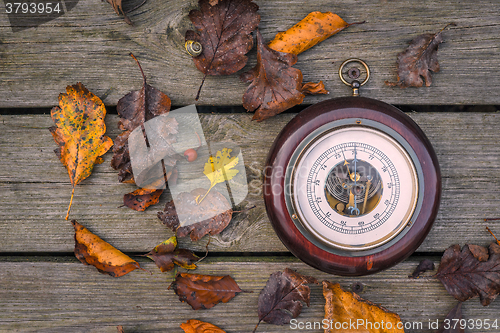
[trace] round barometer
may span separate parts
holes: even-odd
[[[337,98],[318,103],[302,111],[286,125],[276,139],[269,153],[265,169],[264,196],[267,212],[273,226],[280,239],[293,254],[308,264],[325,272],[342,275],[358,275],[371,274],[396,264],[411,255],[422,242],[430,230],[438,210],[441,188],[441,181],[439,167],[435,153],[427,137],[412,119],[395,107],[380,101],[357,96],[361,85],[365,84],[370,75],[368,66],[360,59],[350,59],[343,63],[339,71],[342,81],[352,86],[354,97]],[[356,80],[362,75],[366,76],[362,82]],[[349,83],[345,77],[355,78]],[[346,68],[354,63],[355,67]]]

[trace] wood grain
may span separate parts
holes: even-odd
[[[93,267],[84,265],[71,258],[62,257],[48,262],[31,259],[27,261],[14,261],[10,258],[1,258],[0,280],[2,284],[0,291],[0,332],[25,332],[35,330],[39,332],[116,332],[116,325],[123,325],[125,332],[183,332],[178,326],[189,319],[197,319],[213,323],[228,332],[251,332],[258,320],[257,311],[258,296],[271,273],[288,267],[306,275],[312,275],[320,281],[325,280],[340,283],[344,289],[351,290],[352,284],[359,283],[364,286],[360,296],[399,314],[404,323],[422,322],[423,329],[405,329],[406,333],[435,332],[427,328],[429,321],[442,320],[456,302],[446,291],[438,280],[429,277],[433,272],[426,273],[426,277],[414,280],[406,278],[418,264],[418,260],[408,260],[389,270],[368,277],[348,278],[334,276],[323,273],[295,260],[285,260],[274,257],[265,257],[258,260],[235,258],[206,259],[195,272],[200,274],[231,275],[242,289],[253,293],[241,293],[228,303],[222,303],[209,310],[193,311],[189,305],[180,302],[172,290],[167,289],[173,277],[172,273],[160,273],[153,262],[141,262],[141,266],[153,272],[152,276],[145,272],[135,271],[120,278],[113,278],[98,273]],[[464,319],[488,319],[492,322],[499,317],[500,303],[497,299],[489,307],[483,307],[477,298],[463,303]],[[321,285],[311,285],[311,307],[304,307],[297,321],[304,322],[320,322],[324,316],[324,302]],[[291,332],[290,325],[276,326],[262,323],[257,332]],[[429,258],[437,263],[439,258]]]
[[[277,1],[256,1],[260,8],[261,22],[259,28],[266,40],[271,40],[277,32],[286,30],[314,10],[335,12],[350,23],[366,20],[365,24],[352,26],[300,55],[296,68],[302,70],[305,81],[323,81],[332,96],[345,96],[350,90],[340,82],[336,73],[343,60],[353,57],[364,59],[371,66],[372,78],[361,92],[363,96],[382,99],[393,104],[500,104],[500,78],[498,65],[500,54],[500,2],[493,0],[463,1],[459,0],[405,1],[346,0],[341,3],[319,0],[308,1],[306,6],[301,0]],[[65,15],[40,26],[13,33],[6,15],[4,4],[0,6],[0,107],[31,107],[52,106],[66,85],[81,82],[99,96],[108,95],[104,101],[107,105],[114,105],[126,93],[141,86],[140,72],[128,54],[132,51],[141,62],[151,84],[169,95],[174,105],[192,104],[202,78],[184,49],[184,34],[191,24],[186,14],[198,5],[195,0],[150,0],[129,15],[135,26],[130,26],[117,16],[108,3],[90,0],[80,0],[75,8]],[[458,24],[443,33],[445,43],[441,45],[438,54],[441,71],[433,76],[431,88],[404,89],[386,87],[384,81],[396,81],[396,55],[406,48],[410,40],[423,33],[435,33],[451,22]],[[198,103],[206,105],[241,105],[242,97],[247,85],[241,82],[237,75],[222,77],[208,77]],[[329,98],[326,96],[306,97],[305,103],[314,103]],[[250,53],[249,69],[256,61],[255,50]]]
[[[52,151],[56,146],[47,128],[52,124],[49,115],[31,116],[3,116],[0,120],[0,229],[0,252],[72,252],[74,246],[72,225],[64,219],[71,191],[67,172]],[[492,240],[485,226],[500,234],[500,228],[497,222],[484,223],[483,218],[500,217],[499,172],[500,115],[496,113],[409,113],[427,135],[435,148],[441,168],[443,188],[440,210],[432,230],[418,251],[431,252],[442,251],[452,244],[472,243],[485,246]],[[201,115],[202,125],[208,141],[231,142],[242,147],[250,193],[240,207],[257,206],[252,210],[236,214],[226,230],[211,240],[210,251],[249,252],[279,252],[286,251],[272,229],[266,214],[261,191],[263,166],[271,144],[283,126],[292,118],[293,114],[281,115],[262,123],[251,122],[249,114]],[[102,238],[124,251],[145,253],[171,235],[156,217],[156,212],[162,208],[168,197],[163,197],[161,203],[142,213],[120,207],[123,195],[136,187],[117,183],[117,174],[109,165],[111,154],[107,153],[103,164],[96,166],[92,175],[76,187],[71,216]],[[204,252],[207,237],[196,243],[180,239],[181,246]],[[107,116],[106,121],[109,135],[114,139],[118,133],[116,116]]]

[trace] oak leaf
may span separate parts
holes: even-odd
[[[469,245],[464,246],[460,251],[460,246],[457,244],[450,247],[444,252],[436,276],[443,284],[448,292],[459,301],[462,302],[479,295],[482,306],[487,306],[497,297],[500,292],[500,245],[493,243],[489,247],[489,254],[487,258],[485,257],[478,259],[472,252]]]
[[[134,210],[139,211],[143,211],[150,206],[155,204],[159,202],[160,197],[163,192],[163,189],[145,189],[141,188],[129,193],[124,195],[124,205]]]
[[[217,276],[182,273],[177,273],[175,280],[171,285],[181,302],[187,302],[195,310],[211,308],[221,302],[226,303],[229,301],[242,291],[232,277],[228,275],[224,276]]]
[[[448,25],[437,33],[432,35],[432,33],[419,35],[410,42],[408,48],[404,51],[398,54],[397,59],[397,83],[387,82],[385,83],[390,86],[398,86],[402,88],[413,87],[431,86],[432,82],[432,73],[437,73],[440,69],[437,56],[438,46],[444,41],[442,35],[443,30],[450,25],[456,25],[452,23]]]
[[[67,169],[70,179],[72,187],[72,192],[70,202],[66,216],[66,220],[68,219],[75,188],[78,183],[90,176],[95,163],[102,163],[102,157],[111,147],[113,143],[109,137],[105,136],[106,128],[104,121],[106,110],[102,101],[95,95],[87,90],[81,82],[77,84],[66,88],[66,94],[59,94],[59,107],[54,107],[51,111],[51,117],[56,125],[49,128],[55,141],[60,146],[55,151],[56,154]]]
[[[158,218],[169,228],[177,234],[177,237],[184,237],[190,234],[191,241],[197,241],[207,234],[214,236],[220,233],[227,227],[231,220],[233,212],[230,204],[222,194],[214,190],[210,191],[202,202],[199,205],[195,199],[207,193],[206,189],[198,188],[189,193],[185,192],[180,193],[175,201],[177,205],[183,205],[177,209],[174,204],[174,200],[167,202],[163,211],[157,214]],[[187,212],[179,217],[177,211]],[[184,221],[182,226],[179,221]]]
[[[462,319],[462,312],[461,310],[462,302],[460,302],[447,314],[446,318],[450,324],[447,329],[445,326],[446,321],[443,321],[440,325],[439,329],[435,332],[438,333],[464,333],[464,329],[460,322]]]
[[[202,47],[202,53],[198,56],[193,58],[196,67],[205,75],[198,91],[196,98],[198,100],[204,81],[207,75],[228,75],[233,74],[244,67],[248,60],[246,55],[251,49],[253,45],[253,40],[251,33],[258,25],[260,21],[260,15],[257,14],[258,6],[250,0],[242,0],[238,1],[226,0],[222,0],[215,2],[208,0],[199,0],[200,10],[191,10],[189,16],[197,31],[189,30],[185,34],[186,41],[191,40],[201,43]]]
[[[120,117],[118,124],[119,129],[123,131],[116,139],[113,149],[114,154],[110,165],[116,170],[119,170],[118,178],[120,182],[129,183],[134,183],[134,177],[131,164],[128,139],[131,133],[138,127],[144,127],[144,123],[160,115],[168,114],[171,106],[171,101],[169,97],[147,83],[145,75],[139,62],[132,54],[130,54],[137,62],[143,78],[143,87],[139,90],[132,91],[120,99],[117,104],[117,111]],[[168,118],[164,128],[164,136],[169,144],[175,144],[178,125],[174,118]],[[163,159],[166,167],[173,168],[177,161],[177,156],[173,147],[166,147],[167,154]]]
[[[132,259],[103,240],[98,236],[92,233],[86,228],[80,224],[75,219],[70,222],[73,224],[75,231],[75,247],[74,251],[75,255],[82,263],[95,266],[99,272],[115,277],[120,277],[136,269],[142,269],[137,262]]]
[[[324,333],[345,332],[381,333],[385,332],[398,333],[404,333],[403,328],[399,328],[401,320],[398,314],[390,312],[383,308],[369,301],[363,299],[356,294],[342,289],[338,283],[334,284],[327,281],[323,281],[323,294],[326,300],[325,307],[325,319],[329,323],[343,323],[356,322],[356,330],[337,329],[333,326],[329,326]],[[378,329],[372,323],[385,323],[384,328],[392,327],[388,330],[382,329],[379,324]]]
[[[199,258],[190,251],[185,249],[177,249],[177,241],[176,236],[172,236],[172,237],[165,241],[157,245],[154,249],[149,252],[146,256],[155,261],[156,265],[160,268],[161,272],[166,272],[172,270],[176,264],[181,267],[187,269],[194,269],[197,267],[195,263]]]
[[[179,326],[184,330],[185,333],[225,333],[225,331],[224,331],[218,327],[210,323],[200,321],[200,320],[191,319],[186,322],[187,323],[183,323]]]
[[[319,282],[313,277],[300,275],[287,267],[283,272],[278,271],[272,274],[259,296],[258,306],[259,321],[253,332],[255,332],[259,324],[263,321],[271,324],[280,325],[288,324],[292,318],[297,318],[302,309],[302,301],[309,307],[310,301],[310,288],[306,285]]]

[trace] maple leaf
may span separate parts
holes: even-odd
[[[325,320],[335,323],[337,322],[344,323],[354,322],[358,323],[361,319],[365,323],[380,323],[384,322],[386,328],[391,327],[390,332],[399,333],[404,333],[403,328],[398,328],[398,325],[401,321],[399,315],[388,311],[386,309],[361,298],[355,293],[343,290],[338,283],[334,284],[327,281],[323,281],[323,294],[326,300],[325,307]],[[376,329],[376,326],[363,325],[356,325],[356,332],[376,333],[387,332],[384,330]],[[330,326],[323,332],[328,333],[341,332],[334,327]]]
[[[113,150],[114,154],[111,161],[111,165],[115,170],[119,170],[118,178],[120,182],[129,183],[134,183],[134,177],[131,165],[128,140],[131,133],[139,126],[143,127],[144,123],[152,119],[157,116],[167,114],[170,110],[171,102],[169,97],[147,83],[145,75],[139,62],[132,54],[130,54],[137,62],[143,78],[143,86],[141,90],[132,91],[120,99],[117,104],[117,111],[120,117],[118,126],[123,132],[116,138]],[[170,146],[161,148],[166,149],[166,155],[163,159],[166,167],[173,168],[177,161],[176,153],[172,146],[176,141],[178,125],[174,118],[167,118],[163,127],[164,133],[162,133],[165,140]],[[151,147],[153,150],[157,147]]]
[[[258,306],[259,321],[254,330],[254,333],[262,320],[270,324],[281,325],[289,323],[292,318],[297,318],[302,309],[302,305],[301,301],[305,303],[308,307],[310,303],[310,288],[306,284],[319,283],[314,277],[300,275],[287,267],[283,272],[277,271],[271,275],[266,285],[259,295]]]
[[[132,259],[106,242],[96,235],[92,233],[86,228],[80,224],[75,219],[70,222],[73,224],[75,231],[75,247],[74,251],[75,255],[82,263],[95,266],[99,272],[115,277],[120,277],[136,269],[142,269],[137,262]]]
[[[229,301],[242,291],[232,277],[228,275],[224,276],[217,276],[182,273],[178,273],[174,281],[169,288],[172,287],[177,295],[178,295],[181,302],[187,302],[195,310],[211,308],[221,302],[225,303]]]
[[[61,162],[66,166],[70,179],[72,187],[72,193],[66,217],[68,219],[76,185],[91,175],[94,164],[102,162],[101,156],[105,154],[111,147],[113,143],[109,137],[105,136],[106,128],[104,121],[106,110],[104,105],[100,99],[95,95],[87,90],[81,82],[77,84],[66,88],[66,94],[59,94],[59,107],[54,107],[51,111],[51,117],[56,125],[49,128],[55,141],[60,146],[55,151]]]
[[[446,317],[449,323],[454,323],[451,325],[449,325],[449,328],[445,329],[445,321],[443,321],[440,325],[440,327],[436,333],[464,333],[464,330],[463,325],[457,323],[460,323],[462,319],[462,312],[461,310],[462,302],[459,302],[448,314]]]
[[[198,257],[188,250],[182,249],[177,249],[177,241],[176,236],[172,236],[172,237],[156,246],[154,249],[149,252],[146,256],[155,261],[156,265],[160,268],[161,272],[166,272],[172,270],[176,264],[186,269],[196,269],[196,264],[192,263],[198,259]]]
[[[184,330],[185,333],[225,333],[225,331],[224,331],[218,327],[210,323],[204,322],[198,320],[192,319],[191,319],[186,322],[187,323],[183,323],[179,326]]]
[[[482,306],[486,306],[497,297],[500,292],[500,245],[493,243],[489,247],[489,257],[484,257],[478,256],[477,251],[475,256],[468,245],[464,246],[461,251],[458,244],[449,247],[443,254],[436,276],[441,282],[449,293],[459,301],[462,302],[479,295]]]
[[[258,6],[250,0],[241,0],[237,1],[227,0],[221,0],[216,2],[209,0],[199,0],[200,10],[191,10],[189,16],[197,31],[189,30],[185,34],[186,41],[191,40],[198,42],[202,45],[202,52],[199,56],[192,58],[198,70],[205,74],[195,99],[198,100],[200,95],[201,89],[207,75],[229,75],[234,73],[243,68],[247,62],[246,54],[250,51],[253,45],[253,40],[251,33],[258,25],[260,21],[260,15],[257,14]]]
[[[456,24],[451,23],[435,34],[422,34],[413,39],[406,50],[398,54],[397,61],[397,83],[387,82],[385,83],[390,86],[398,86],[402,88],[406,88],[410,86],[417,87],[421,87],[425,84],[428,88],[432,83],[432,72],[437,73],[440,69],[437,57],[437,52],[439,44],[443,43],[442,33],[448,26]]]
[[[163,189],[145,189],[141,188],[129,193],[124,195],[124,205],[134,210],[139,211],[144,211],[146,208],[159,202],[160,197],[163,192]]]
[[[175,201],[179,206],[177,210],[173,200],[166,203],[164,211],[158,212],[157,216],[168,228],[177,233],[177,237],[184,237],[190,234],[191,241],[197,241],[207,234],[214,236],[223,231],[227,226],[231,220],[233,211],[227,199],[219,192],[212,190],[200,204],[196,203],[196,198],[206,193],[206,189],[198,188],[189,193],[185,192],[180,193]],[[185,212],[179,217],[177,211]],[[183,226],[179,223],[183,220]]]

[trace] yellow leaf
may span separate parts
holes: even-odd
[[[220,151],[217,151],[215,157],[210,156],[204,167],[204,173],[210,181],[211,183],[210,187],[206,194],[200,199],[197,196],[196,202],[199,204],[216,184],[221,183],[225,181],[230,180],[237,174],[238,174],[239,170],[234,169],[239,161],[238,157],[231,157],[230,154],[232,151],[232,149],[224,148]]]

